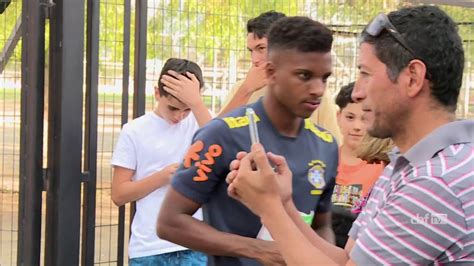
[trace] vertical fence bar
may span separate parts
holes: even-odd
[[[20,156],[20,174],[18,234],[18,242],[17,265],[40,265],[41,230],[41,220],[42,190],[43,186],[42,177],[43,129],[44,101],[44,39],[45,21],[44,10],[40,6],[38,1],[23,0],[22,23],[23,36],[22,49],[22,56],[21,125]]]
[[[45,265],[79,265],[81,182],[82,178],[81,163],[82,140],[83,84],[84,33],[84,2],[75,0],[57,0],[51,14],[50,25],[50,75],[48,147],[48,166],[49,170],[46,217],[46,236]]]
[[[135,43],[134,66],[134,86],[133,109],[133,118],[137,118],[145,113],[146,72],[147,26],[147,0],[136,0],[135,5]],[[132,224],[134,213],[135,215],[135,202],[130,203],[130,225]]]
[[[87,60],[86,65],[86,106],[85,110],[84,155],[84,168],[87,178],[85,181],[83,195],[83,210],[81,262],[82,266],[95,264],[94,263],[96,204],[97,160],[97,127],[98,105],[98,71],[99,37],[99,19],[100,11],[99,0],[87,0],[87,15],[86,56]]]
[[[131,4],[130,0],[125,0],[124,5],[124,16],[123,57],[122,85],[122,92],[121,115],[121,125],[123,126],[128,120],[129,90],[130,60],[130,42]],[[117,257],[117,266],[123,266],[124,262],[124,254],[125,232],[125,206],[119,207],[118,222],[118,234]]]
[[[133,117],[135,118],[140,116],[144,114],[145,106],[145,97],[146,75],[146,71],[147,27],[147,0],[136,0],[135,5],[136,12],[135,17],[135,47],[134,70],[134,96]]]

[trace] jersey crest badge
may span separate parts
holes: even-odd
[[[310,163],[309,164],[310,168],[308,171],[308,181],[312,184],[315,189],[311,190],[311,195],[321,195],[323,189],[326,185],[326,183],[324,177],[325,169],[326,165],[322,161],[318,160],[314,160]]]

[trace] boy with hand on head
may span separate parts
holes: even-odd
[[[155,89],[155,97],[158,104],[154,110],[124,125],[112,157],[111,163],[114,169],[112,187],[112,200],[118,207],[136,200],[136,211],[132,224],[132,231],[129,244],[129,265],[206,265],[206,256],[200,253],[192,251],[157,237],[155,229],[156,220],[165,194],[178,165],[191,143],[192,137],[197,129],[211,119],[210,115],[201,99],[200,90],[204,86],[201,68],[196,63],[183,59],[172,58],[167,60],[161,71],[159,84]],[[201,209],[195,212],[196,219],[202,219]]]

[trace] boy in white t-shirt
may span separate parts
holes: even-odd
[[[156,233],[156,220],[171,179],[189,147],[194,133],[201,126],[208,122],[211,117],[201,98],[200,91],[204,84],[200,67],[194,62],[183,59],[170,58],[164,65],[160,75],[160,80],[155,90],[155,96],[158,103],[154,110],[124,125],[114,151],[111,163],[114,169],[112,187],[112,200],[118,207],[136,200],[136,211],[132,224],[132,231],[129,246],[129,265],[206,265],[205,255],[167,241],[159,239]],[[202,220],[202,213],[199,209],[194,216]]]

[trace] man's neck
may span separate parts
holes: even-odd
[[[299,130],[303,119],[294,115],[294,114],[288,111],[287,108],[282,105],[271,96],[267,92],[263,100],[263,106],[266,113],[271,122],[281,135],[291,137],[295,137],[299,134]]]
[[[448,123],[455,121],[456,118],[454,113],[447,112],[446,110],[436,109],[435,111],[434,109],[426,110],[426,108],[420,108],[413,111],[411,116],[407,120],[405,124],[404,128],[397,132],[397,135],[392,137],[392,139],[397,147],[399,148],[401,153],[405,153],[416,144],[428,135],[438,128]]]

